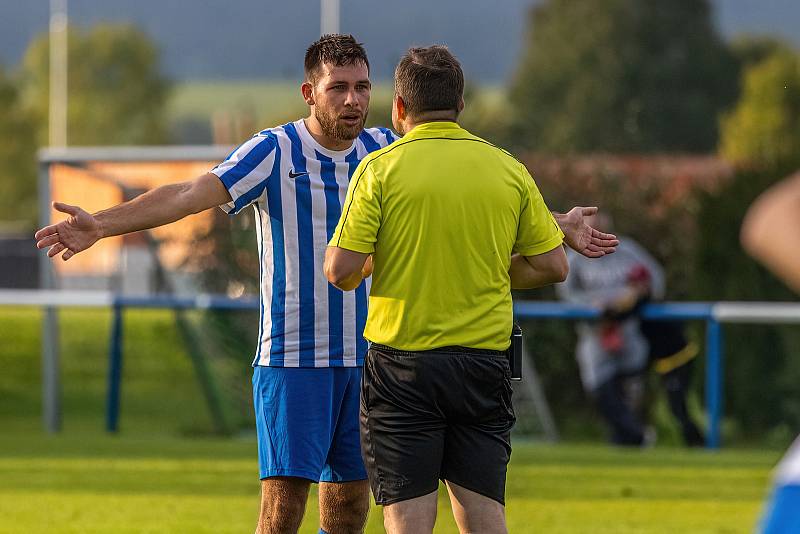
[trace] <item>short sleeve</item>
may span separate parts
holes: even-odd
[[[545,203],[532,177],[523,166],[522,170],[524,186],[517,235],[513,251],[524,256],[533,256],[549,252],[562,244],[564,235]]]
[[[361,253],[373,253],[375,249],[375,244],[382,217],[381,192],[381,184],[368,165],[369,160],[363,160],[359,165],[354,173],[354,178],[350,182],[340,218],[329,245]]]
[[[231,215],[237,213],[258,199],[263,193],[270,176],[277,173],[279,162],[276,152],[277,143],[273,135],[257,135],[241,145],[235,150],[221,163],[209,172],[218,176],[230,194],[232,201],[219,207]]]

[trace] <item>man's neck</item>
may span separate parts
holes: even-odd
[[[407,132],[420,125],[428,123],[439,122],[453,122],[457,123],[457,117],[448,112],[447,114],[433,115],[424,116],[419,118],[407,118],[404,123],[404,131]]]
[[[320,123],[313,114],[303,120],[308,131],[311,135],[320,145],[329,150],[336,151],[346,150],[352,146],[353,140],[339,140],[326,135],[324,133]]]

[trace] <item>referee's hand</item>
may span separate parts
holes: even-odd
[[[565,243],[575,251],[589,258],[597,258],[614,252],[619,243],[616,235],[602,232],[586,224],[585,218],[595,215],[598,211],[598,207],[574,207],[565,214],[554,214],[558,223],[565,235]]]

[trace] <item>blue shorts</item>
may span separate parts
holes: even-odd
[[[359,438],[359,400],[361,367],[307,368],[290,368],[255,366],[253,378],[254,402],[258,443],[260,478],[284,476],[305,478],[315,482],[341,482],[364,480],[367,476],[361,456]]]
[[[769,503],[759,531],[763,534],[792,534],[800,532],[800,485],[791,484],[779,486],[775,489]]]

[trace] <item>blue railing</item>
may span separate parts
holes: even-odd
[[[718,315],[725,315],[720,303],[665,303],[646,305],[641,312],[643,317],[655,320],[701,320],[706,322],[706,359],[705,402],[708,415],[707,448],[716,449],[721,445],[720,426],[723,408],[723,390],[722,386],[723,366],[723,346],[722,331]],[[125,308],[209,309],[228,310],[258,310],[259,300],[252,297],[233,299],[222,296],[181,297],[157,295],[145,297],[114,296],[112,304],[114,312],[111,341],[109,349],[109,385],[107,403],[106,427],[109,432],[116,432],[118,428],[122,366],[123,313]],[[560,302],[538,301],[517,301],[514,306],[515,318],[522,319],[591,320],[599,318],[600,312],[596,308]],[[727,312],[728,319],[736,314],[731,315],[732,305],[728,305]]]

